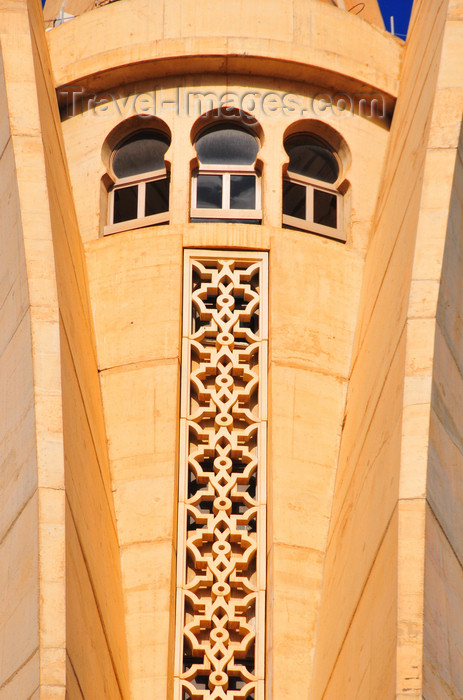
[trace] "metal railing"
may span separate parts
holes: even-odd
[[[88,7],[87,7],[76,14],[72,14],[65,12],[66,3],[64,0],[61,9],[57,17],[53,19],[45,20],[45,26],[47,30],[51,29],[75,18],[75,17],[90,11],[112,3],[119,0],[91,0],[89,3]]]

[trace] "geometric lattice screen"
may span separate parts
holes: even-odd
[[[266,460],[268,317],[268,257],[266,253],[223,251],[185,251],[183,323],[177,573],[175,685],[175,700],[264,700],[266,551]]]

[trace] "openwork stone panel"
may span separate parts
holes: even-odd
[[[237,700],[241,698],[264,700],[266,516],[266,466],[267,296],[268,278],[266,253],[226,251],[186,251],[184,286],[180,462],[179,485],[178,553],[175,692],[176,700]]]

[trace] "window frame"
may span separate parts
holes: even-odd
[[[107,218],[108,223],[104,226],[103,235],[107,235],[127,230],[165,223],[169,223],[170,219],[170,208],[165,212],[148,216],[144,215],[146,199],[146,183],[167,179],[170,187],[170,174],[166,168],[163,169],[144,173],[137,176],[130,176],[123,178],[116,178],[108,193]],[[114,192],[128,186],[136,186],[138,191],[137,194],[137,218],[113,223],[114,215]]]
[[[262,220],[261,194],[261,180],[260,175],[253,165],[200,164],[198,168],[192,173],[191,199],[190,216],[191,219],[224,219],[228,220],[245,219],[253,220],[257,219]],[[255,194],[255,203],[256,205],[254,209],[234,209],[230,208],[230,179],[231,175],[254,175],[256,185]],[[197,200],[197,179],[198,175],[215,175],[222,175],[222,208],[200,208],[196,206]]]
[[[342,194],[336,187],[336,183],[329,183],[302,175],[293,173],[288,170],[284,176],[282,181],[286,181],[306,187],[306,218],[302,219],[282,213],[282,220],[283,226],[289,226],[297,229],[329,237],[345,242],[346,240],[346,234],[344,226],[344,198]],[[337,223],[336,228],[314,222],[314,191],[316,190],[328,193],[336,197],[336,215]],[[282,200],[282,209],[284,204]]]

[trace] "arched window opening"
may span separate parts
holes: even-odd
[[[260,180],[255,164],[260,145],[255,135],[238,123],[226,123],[220,122],[200,133],[195,143],[199,166],[192,175],[192,193],[191,216],[192,221],[225,221],[255,223],[260,223],[262,218],[261,205]]]
[[[345,240],[343,221],[343,198],[337,188],[341,173],[340,164],[336,155],[322,140],[311,134],[294,134],[285,141],[284,146],[289,158],[289,162],[283,182],[283,226],[312,232],[340,239]]]
[[[110,169],[114,184],[110,190],[108,201],[108,222],[111,231],[128,229],[131,222],[135,227],[169,222],[169,188],[170,180],[164,157],[170,145],[170,139],[164,133],[152,130],[143,130],[131,134],[118,145],[111,154]]]

